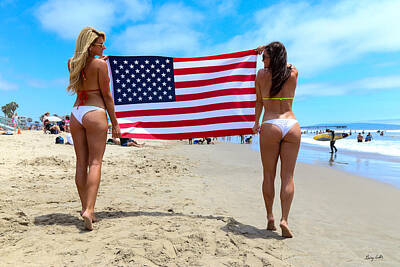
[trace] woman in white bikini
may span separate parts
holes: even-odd
[[[274,222],[273,209],[273,203],[275,194],[274,187],[274,182],[276,174],[276,168],[279,156],[281,161],[281,189],[280,194],[282,214],[280,225],[283,237],[293,237],[288,225],[288,217],[294,193],[293,175],[299,149],[301,134],[299,125],[292,110],[292,105],[296,87],[298,72],[294,66],[287,64],[287,55],[286,50],[283,44],[279,42],[273,42],[265,46],[261,46],[257,48],[259,53],[263,52],[263,58],[264,68],[258,71],[256,78],[256,91],[255,124],[253,128],[254,133],[260,132],[260,149],[263,168],[263,174],[264,178],[262,187],[263,195],[267,212],[267,230],[276,230]],[[260,126],[259,120],[264,107],[264,115]]]
[[[89,230],[93,230],[93,224],[96,220],[94,210],[101,174],[102,159],[105,151],[108,126],[106,110],[113,126],[112,131],[113,137],[121,137],[120,130],[115,114],[113,100],[110,92],[108,72],[107,64],[103,55],[105,36],[105,34],[90,27],[86,27],[79,33],[76,43],[76,47],[74,55],[68,62],[68,68],[70,72],[70,81],[67,90],[78,95],[72,110],[70,124],[70,128],[73,140],[76,157],[76,169],[75,180],[82,206],[81,215],[84,220],[85,228]]]

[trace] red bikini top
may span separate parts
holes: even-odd
[[[86,104],[87,100],[87,92],[98,91],[100,91],[100,89],[95,89],[91,90],[83,90],[77,91],[77,94],[79,98],[79,102],[77,107],[79,108],[80,105],[82,105]],[[81,73],[83,80],[86,80],[86,76],[83,70],[82,69]],[[108,76],[109,81],[110,83],[110,79]]]
[[[86,104],[87,100],[87,92],[96,91],[100,91],[100,89],[95,89],[91,90],[83,90],[77,91],[77,92],[79,99],[78,108],[81,104],[82,105]],[[81,73],[83,80],[86,80],[86,77],[84,72],[82,69]]]

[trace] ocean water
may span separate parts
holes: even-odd
[[[311,164],[315,164],[345,171],[359,176],[366,177],[378,180],[382,182],[388,183],[400,188],[400,124],[398,129],[385,130],[383,137],[377,131],[383,128],[364,128],[364,140],[369,131],[373,137],[372,141],[366,142],[358,143],[356,139],[357,134],[363,130],[352,130],[352,135],[344,139],[336,141],[335,145],[339,151],[335,154],[331,154],[329,142],[317,141],[313,139],[316,129],[312,129],[308,128],[308,133],[302,134],[301,145],[297,161]],[[253,136],[252,144],[247,144],[254,150],[259,151],[259,135]],[[238,143],[240,143],[240,136],[227,137],[219,138],[220,141]],[[349,132],[349,129],[342,130],[332,128],[337,132]]]
[[[346,138],[336,141],[335,146],[340,150],[344,150],[355,151],[365,153],[372,153],[389,156],[396,157],[400,157],[400,130],[389,130],[385,131],[383,137],[375,130],[365,130],[363,135],[365,141],[365,136],[370,132],[372,136],[372,141],[359,143],[356,138],[358,133],[362,133],[362,131],[353,131],[352,135]],[[314,146],[323,147],[329,150],[330,142],[322,141],[317,141],[313,139],[316,133],[308,133],[302,135],[302,142]],[[349,130],[341,131],[336,129],[336,132],[342,132],[349,133]]]

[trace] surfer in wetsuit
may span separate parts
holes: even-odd
[[[335,146],[335,139],[334,141],[335,136],[335,132],[333,130],[327,129],[326,132],[329,132],[331,135],[330,147],[331,151],[330,153],[334,153],[334,149],[336,154],[337,151],[337,148]]]

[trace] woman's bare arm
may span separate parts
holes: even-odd
[[[110,90],[109,83],[108,68],[107,63],[103,60],[97,60],[98,68],[98,77],[101,94],[102,94],[106,108],[112,124],[113,129],[113,137],[117,137],[120,138],[121,136],[120,130],[118,122],[116,118],[113,100]]]
[[[260,73],[261,69],[257,74],[255,81],[256,92],[256,96],[255,115],[255,123],[253,127],[253,133],[257,133],[258,132],[260,127],[259,122],[263,107],[263,104],[261,92],[259,84]]]

